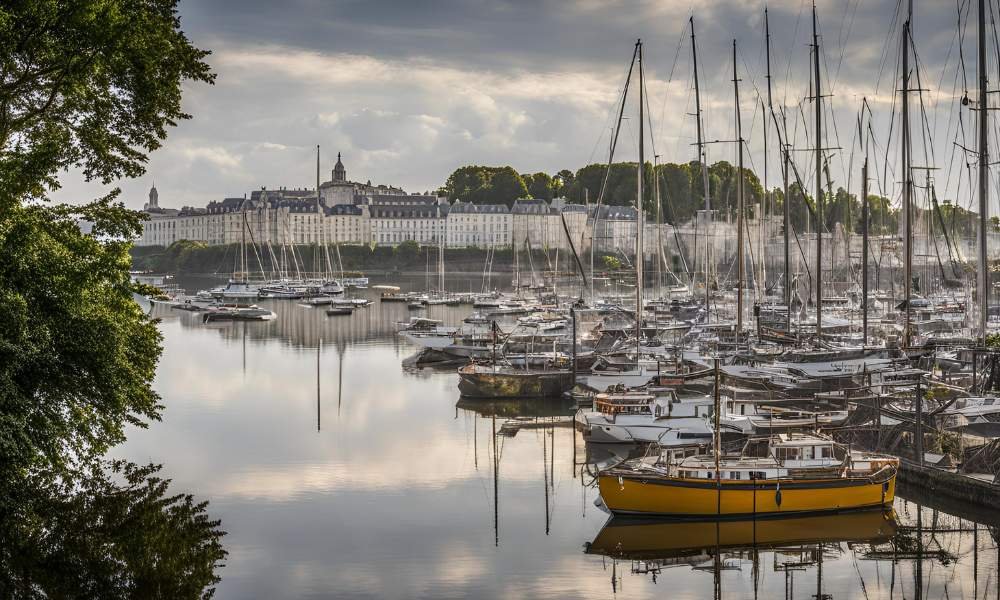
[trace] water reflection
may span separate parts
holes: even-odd
[[[979,597],[980,593],[1000,594],[992,569],[983,570],[984,563],[998,564],[996,529],[900,498],[894,511],[865,511],[831,515],[719,521],[658,521],[611,518],[584,549],[587,554],[602,556],[603,569],[610,570],[612,592],[634,585],[633,577],[652,584],[684,578],[685,574],[704,573],[712,574],[713,597],[775,597],[802,597],[804,587],[812,598],[851,597],[853,589],[868,597]],[[707,596],[706,582],[693,580],[694,588]],[[745,573],[741,578],[730,577],[730,572]]]
[[[190,494],[180,494],[158,475],[159,465],[138,466],[121,460],[94,466],[71,483],[30,476],[18,485],[11,503],[4,506],[4,517],[0,524],[0,596],[7,598],[208,598],[219,579],[217,571],[226,555],[220,540],[226,534],[206,512],[207,503],[196,502]]]
[[[293,302],[272,301],[275,321],[206,326],[190,315],[158,307],[165,348],[155,385],[166,407],[163,422],[132,432],[120,455],[139,462],[162,462],[176,485],[211,500],[212,514],[225,524],[228,555],[217,598],[372,597],[580,598],[701,597],[810,597],[818,592],[837,598],[912,598],[918,585],[925,597],[996,595],[997,546],[981,515],[948,512],[948,507],[897,499],[895,521],[880,514],[782,523],[728,524],[716,532],[659,523],[635,525],[613,520],[595,506],[594,463],[607,464],[635,452],[635,448],[587,447],[570,423],[574,407],[562,401],[471,402],[459,398],[454,368],[405,369],[401,361],[418,350],[395,335],[395,323],[411,316],[403,304],[374,305],[337,319]],[[455,326],[472,310],[467,307],[433,306],[425,313]]]

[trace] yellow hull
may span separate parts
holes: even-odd
[[[637,522],[632,519],[612,518],[587,547],[588,553],[637,559],[668,558],[685,556],[707,548],[771,547],[798,544],[869,541],[886,541],[896,533],[897,522],[894,511],[868,510],[839,514],[782,517],[753,520],[698,520]]]
[[[853,478],[779,481],[774,480],[746,481],[723,481],[719,490],[714,480],[703,480],[623,475],[610,471],[599,476],[599,488],[605,504],[614,514],[687,517],[732,516],[762,514],[788,514],[854,510],[881,506],[890,507],[893,501],[895,490],[895,474],[884,483],[875,483],[865,478]]]

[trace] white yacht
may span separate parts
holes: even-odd
[[[715,400],[707,396],[680,400],[672,390],[664,390],[656,395],[643,390],[627,391],[620,390],[595,395],[593,410],[579,410],[576,415],[576,423],[583,429],[586,440],[595,443],[658,443],[664,446],[688,445],[710,443],[713,436],[708,418],[712,411]]]

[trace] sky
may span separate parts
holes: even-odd
[[[642,39],[648,106],[646,158],[675,163],[696,158],[690,17],[694,16],[705,131],[710,161],[736,159],[735,124],[732,40],[737,42],[741,114],[747,164],[762,176],[766,163],[769,187],[780,184],[780,162],[773,126],[767,134],[768,151],[765,155],[762,100],[766,100],[764,2],[757,0],[400,0],[180,0],[181,28],[197,46],[213,51],[207,60],[217,74],[216,85],[185,84],[184,109],[194,117],[170,131],[163,147],[151,155],[146,176],[119,182],[127,206],[140,209],[154,181],[163,207],[197,206],[265,187],[314,187],[317,144],[321,147],[322,180],[328,180],[339,151],[351,180],[398,185],[412,193],[438,189],[454,169],[465,164],[510,165],[521,172],[575,170],[591,162],[606,162],[614,116],[636,39]],[[862,98],[868,98],[872,119],[873,190],[898,197],[898,106],[900,38],[907,7],[891,0],[818,0],[826,136],[833,185],[858,191],[861,155],[856,129]],[[975,17],[968,21],[969,0],[935,0],[914,3],[913,30],[921,92],[911,94],[916,165],[933,167],[939,198],[956,198],[967,207],[969,174],[955,142],[975,149],[974,112],[958,104],[966,86],[975,93]],[[812,182],[812,103],[810,97],[811,2],[774,0],[766,4],[770,22],[773,104],[785,112],[797,167],[806,182]],[[635,160],[638,147],[638,105],[632,85],[616,160]],[[77,203],[97,196],[104,189],[67,172],[55,199]],[[961,116],[968,138],[958,135]]]

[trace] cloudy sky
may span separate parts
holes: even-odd
[[[588,162],[605,161],[614,112],[636,38],[643,39],[653,145],[663,161],[685,161],[694,158],[693,82],[688,17],[695,19],[708,140],[734,139],[732,42],[737,39],[744,135],[748,140],[748,164],[762,172],[764,164],[761,95],[766,93],[762,0],[422,0],[180,0],[182,27],[196,45],[213,51],[208,60],[218,75],[217,85],[187,85],[184,108],[195,117],[171,131],[165,146],[152,156],[146,177],[121,183],[127,205],[140,208],[154,179],[164,206],[198,205],[263,187],[313,187],[315,180],[315,146],[321,145],[323,178],[327,180],[337,152],[342,152],[350,179],[398,185],[414,193],[438,188],[457,165],[470,164],[511,165],[521,172],[575,170]],[[827,146],[840,147],[830,158],[835,184],[857,189],[856,117],[863,97],[868,97],[874,116],[879,184],[894,193],[898,160],[894,141],[888,142],[889,170],[883,165],[899,70],[900,33],[905,16],[893,0],[818,0],[824,94],[831,94]],[[939,188],[969,204],[962,156],[953,153],[961,115],[970,135],[964,144],[974,148],[973,113],[956,107],[964,88],[957,47],[962,34],[969,91],[975,88],[975,19],[966,24],[969,0],[916,2],[913,26],[927,121]],[[772,37],[772,69],[775,103],[788,105],[788,129],[793,143],[805,149],[812,132],[809,93],[810,3],[800,0],[772,0],[768,4]],[[634,101],[627,108],[618,159],[636,157],[638,120]],[[95,196],[100,189],[82,184],[75,172],[66,174],[58,200],[77,201]],[[914,109],[915,164],[932,164],[924,155],[918,110]],[[709,160],[735,160],[735,144],[712,144]],[[768,163],[770,184],[776,184],[779,163],[772,134]],[[809,152],[795,153],[805,178],[813,167]]]

